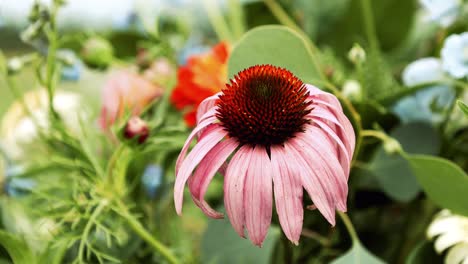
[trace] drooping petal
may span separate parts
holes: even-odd
[[[244,204],[244,184],[248,167],[251,161],[253,152],[251,146],[244,145],[237,151],[230,161],[230,162],[226,171],[224,182],[224,202],[227,214],[234,229],[241,237],[245,237],[244,230],[245,217]]]
[[[208,118],[195,127],[195,128],[188,137],[184,144],[184,145],[177,159],[176,164],[176,168],[175,170],[177,176],[178,172],[183,161],[191,144],[191,143],[195,137],[200,132],[204,129],[213,124],[217,119],[213,115],[213,117]]]
[[[219,97],[222,93],[220,92],[216,93],[216,94],[209,97],[202,101],[198,107],[196,117],[197,115],[197,125],[201,120],[202,116],[209,111],[209,110],[214,108]]]
[[[341,165],[346,175],[346,178],[348,178],[350,170],[351,158],[348,151],[346,147],[342,141],[329,125],[324,122],[320,120],[314,120],[314,123],[318,125],[328,136],[333,142],[337,144],[340,151],[337,153]]]
[[[324,92],[317,88],[311,85],[307,84],[305,85],[308,90],[310,94],[309,99],[316,100],[318,105],[322,101],[326,102],[334,107],[330,107],[330,111],[334,114],[339,122],[343,128],[342,135],[340,135],[341,131],[337,134],[341,137],[346,137],[345,144],[349,143],[349,148],[354,152],[355,144],[355,134],[352,126],[349,120],[344,114],[340,103],[338,99],[332,94]],[[352,154],[349,155],[352,156]]]
[[[295,169],[295,163],[286,162],[286,158],[283,147],[277,146],[273,146],[271,149],[271,161],[273,172],[272,176],[274,185],[274,192],[276,208],[279,218],[280,224],[287,238],[295,244],[297,245],[302,231],[303,219],[303,204],[302,200],[303,194],[303,189],[301,184],[299,171]]]
[[[326,174],[319,178],[329,190],[326,191],[334,193],[335,203],[339,211],[346,211],[346,203],[348,190],[347,183],[347,178],[339,161],[332,148],[334,144],[330,142],[325,133],[317,127],[309,126],[309,130],[292,140],[292,143],[296,144],[298,151],[302,152],[306,160],[315,160],[315,166],[322,167],[322,171]]]
[[[257,246],[261,246],[267,234],[271,222],[272,210],[272,167],[265,148],[261,146],[257,146],[252,151],[252,158],[247,173],[245,181],[244,190],[245,225],[251,241]]]
[[[295,164],[294,169],[299,170],[301,182],[311,198],[314,204],[331,225],[335,225],[335,206],[333,193],[327,190],[325,185],[321,182],[320,177],[323,177],[324,173],[319,167],[314,166],[314,164],[320,161],[309,160],[305,160],[302,154],[288,141],[285,145],[285,157],[289,157],[285,162]]]
[[[229,138],[216,145],[205,157],[200,163],[194,174],[189,180],[189,187],[193,198],[195,202],[202,209],[204,213],[213,218],[222,218],[224,214],[214,211],[204,199],[209,184],[219,169],[236,148],[238,146],[238,142],[234,138]]]
[[[176,210],[179,215],[181,214],[183,199],[183,192],[185,184],[188,179],[191,175],[193,170],[213,147],[219,143],[219,141],[227,135],[227,132],[220,126],[214,125],[209,129],[212,129],[209,134],[199,141],[188,155],[186,159],[184,159],[180,167],[180,170],[177,172],[174,190],[174,199]]]

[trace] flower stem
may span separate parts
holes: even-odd
[[[375,50],[379,49],[379,44],[374,24],[374,20],[373,16],[371,3],[370,0],[361,0],[360,2],[363,15],[363,21],[367,39],[371,48]]]
[[[229,17],[231,26],[233,30],[234,36],[237,39],[239,39],[245,31],[244,16],[244,15],[240,1],[241,0],[230,0],[228,1],[229,5]]]
[[[338,214],[343,222],[354,244],[355,243],[360,243],[357,233],[350,219],[347,214],[338,211]]]
[[[127,222],[134,232],[138,235],[145,241],[171,264],[179,264],[180,262],[176,257],[170,250],[170,249],[163,244],[151,235],[141,224],[134,215],[130,213],[124,205],[119,200],[119,206],[122,211],[121,214],[127,221]]]
[[[384,133],[380,131],[374,130],[362,130],[361,133],[361,137],[372,137],[380,139],[381,141],[385,141],[390,137]]]
[[[214,30],[218,37],[220,41],[226,40],[232,43],[233,39],[233,38],[228,26],[226,22],[222,16],[218,7],[212,0],[202,0],[203,4],[207,13],[209,20]]]
[[[263,0],[264,4],[268,7],[271,12],[281,24],[282,24],[289,27],[298,32],[302,32],[302,29],[299,27],[297,25],[290,17],[284,9],[274,0]]]

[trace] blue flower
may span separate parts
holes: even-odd
[[[441,51],[441,54],[443,69],[449,73],[452,77],[459,78],[468,77],[468,32],[465,32],[461,34],[455,34],[451,35],[445,40],[444,45]]]
[[[142,182],[147,194],[150,198],[155,198],[158,193],[159,187],[161,186],[163,179],[163,169],[158,165],[148,165],[145,169],[145,170],[142,177]]]
[[[442,69],[442,65],[439,59],[432,57],[427,57],[415,61],[409,64],[404,70],[402,74],[402,78],[403,82],[406,86],[415,86],[428,83],[440,81],[443,79],[444,74]]]
[[[393,108],[393,112],[395,112],[403,122],[424,121],[436,124],[441,123],[444,119],[448,107],[455,98],[455,91],[451,87],[444,85],[432,85],[418,91],[413,95],[408,96],[399,101]],[[404,84],[409,87],[441,81],[443,80],[444,74],[440,60],[436,58],[429,57],[420,59],[409,64],[404,70],[402,74],[402,79]]]
[[[458,17],[461,4],[460,0],[420,0],[421,5],[426,9],[428,13],[431,20],[436,22],[442,26],[447,27],[453,23]]]
[[[439,86],[434,86],[418,91],[415,95],[407,96],[394,105],[393,111],[400,119],[403,122],[423,121],[435,124],[440,124],[444,119],[449,106],[455,98],[455,91],[450,87],[441,85]]]

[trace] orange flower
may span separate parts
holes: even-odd
[[[117,119],[121,117],[128,111],[134,116],[139,115],[146,105],[162,95],[163,89],[133,72],[129,70],[122,70],[112,73],[104,86],[102,94],[102,106],[100,119],[99,121],[101,128],[106,129],[111,125],[115,123]]]
[[[212,48],[209,52],[199,55],[190,56],[186,65],[178,68],[177,84],[171,96],[171,100],[176,108],[185,112],[184,118],[187,125],[193,127],[196,122],[196,111],[199,104],[206,98],[220,91],[225,85],[227,78],[227,61],[229,54],[229,45],[225,42],[221,42]]]

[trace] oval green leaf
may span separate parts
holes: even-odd
[[[467,199],[468,193],[468,176],[460,167],[448,160],[436,157],[421,155],[409,155],[408,159],[413,172],[427,195],[431,200],[439,206],[451,210],[453,213],[468,216],[468,203]]]
[[[403,202],[407,202],[415,198],[421,190],[421,188],[407,160],[398,154],[387,154],[381,145],[377,150],[370,163],[369,168],[370,172],[375,176],[383,192],[391,198],[397,201]],[[407,153],[436,155],[439,151],[440,145],[439,137],[433,127],[428,124],[419,122],[405,124],[394,129],[389,135],[398,140]]]
[[[375,256],[371,253],[359,243],[354,243],[352,248],[343,255],[336,259],[331,262],[331,264],[383,264],[386,262],[384,262]]]
[[[276,241],[279,237],[280,232],[278,228],[270,227],[268,234],[261,248],[255,246],[247,239],[241,238],[234,230],[230,224],[228,219],[218,220],[209,219],[208,226],[204,234],[201,245],[201,263],[220,264],[230,264],[245,263],[266,264],[271,263],[271,258],[275,245]]]
[[[262,26],[253,29],[246,33],[242,39],[235,45],[228,61],[228,76],[231,78],[240,71],[254,65],[265,64],[269,64],[285,68],[292,72],[303,81],[311,84],[318,79],[318,73],[312,58],[312,52],[309,47],[307,41],[298,33],[284,26]]]

